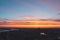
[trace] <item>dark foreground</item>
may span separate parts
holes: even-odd
[[[34,29],[33,28],[31,29],[24,28],[20,29],[14,29],[4,28],[0,28],[0,40],[60,40],[60,28],[55,29],[57,28],[53,29],[38,29],[40,28]]]

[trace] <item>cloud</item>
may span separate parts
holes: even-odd
[[[0,17],[0,21],[5,21],[9,19],[3,18]]]
[[[39,19],[37,17],[31,16],[23,16],[23,18],[30,19]]]

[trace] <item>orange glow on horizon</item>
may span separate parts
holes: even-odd
[[[0,28],[60,28],[60,25],[0,25]]]
[[[8,22],[1,24],[0,22],[0,29],[1,27],[6,28],[60,28],[60,22],[52,21],[47,21],[35,20],[18,20],[20,21],[16,20],[14,21]]]

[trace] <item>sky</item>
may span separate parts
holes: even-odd
[[[47,19],[51,19],[56,18],[60,19],[60,0],[0,0],[0,18],[4,18],[16,20],[27,19],[31,18],[29,19],[33,18],[36,18],[41,19],[39,18]]]

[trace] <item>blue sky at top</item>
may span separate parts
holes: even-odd
[[[60,18],[60,15],[57,14],[60,13],[60,7],[59,3],[60,5],[60,0],[0,0],[0,17],[10,19],[26,19],[21,16],[27,17],[32,16],[32,17],[43,18]]]

